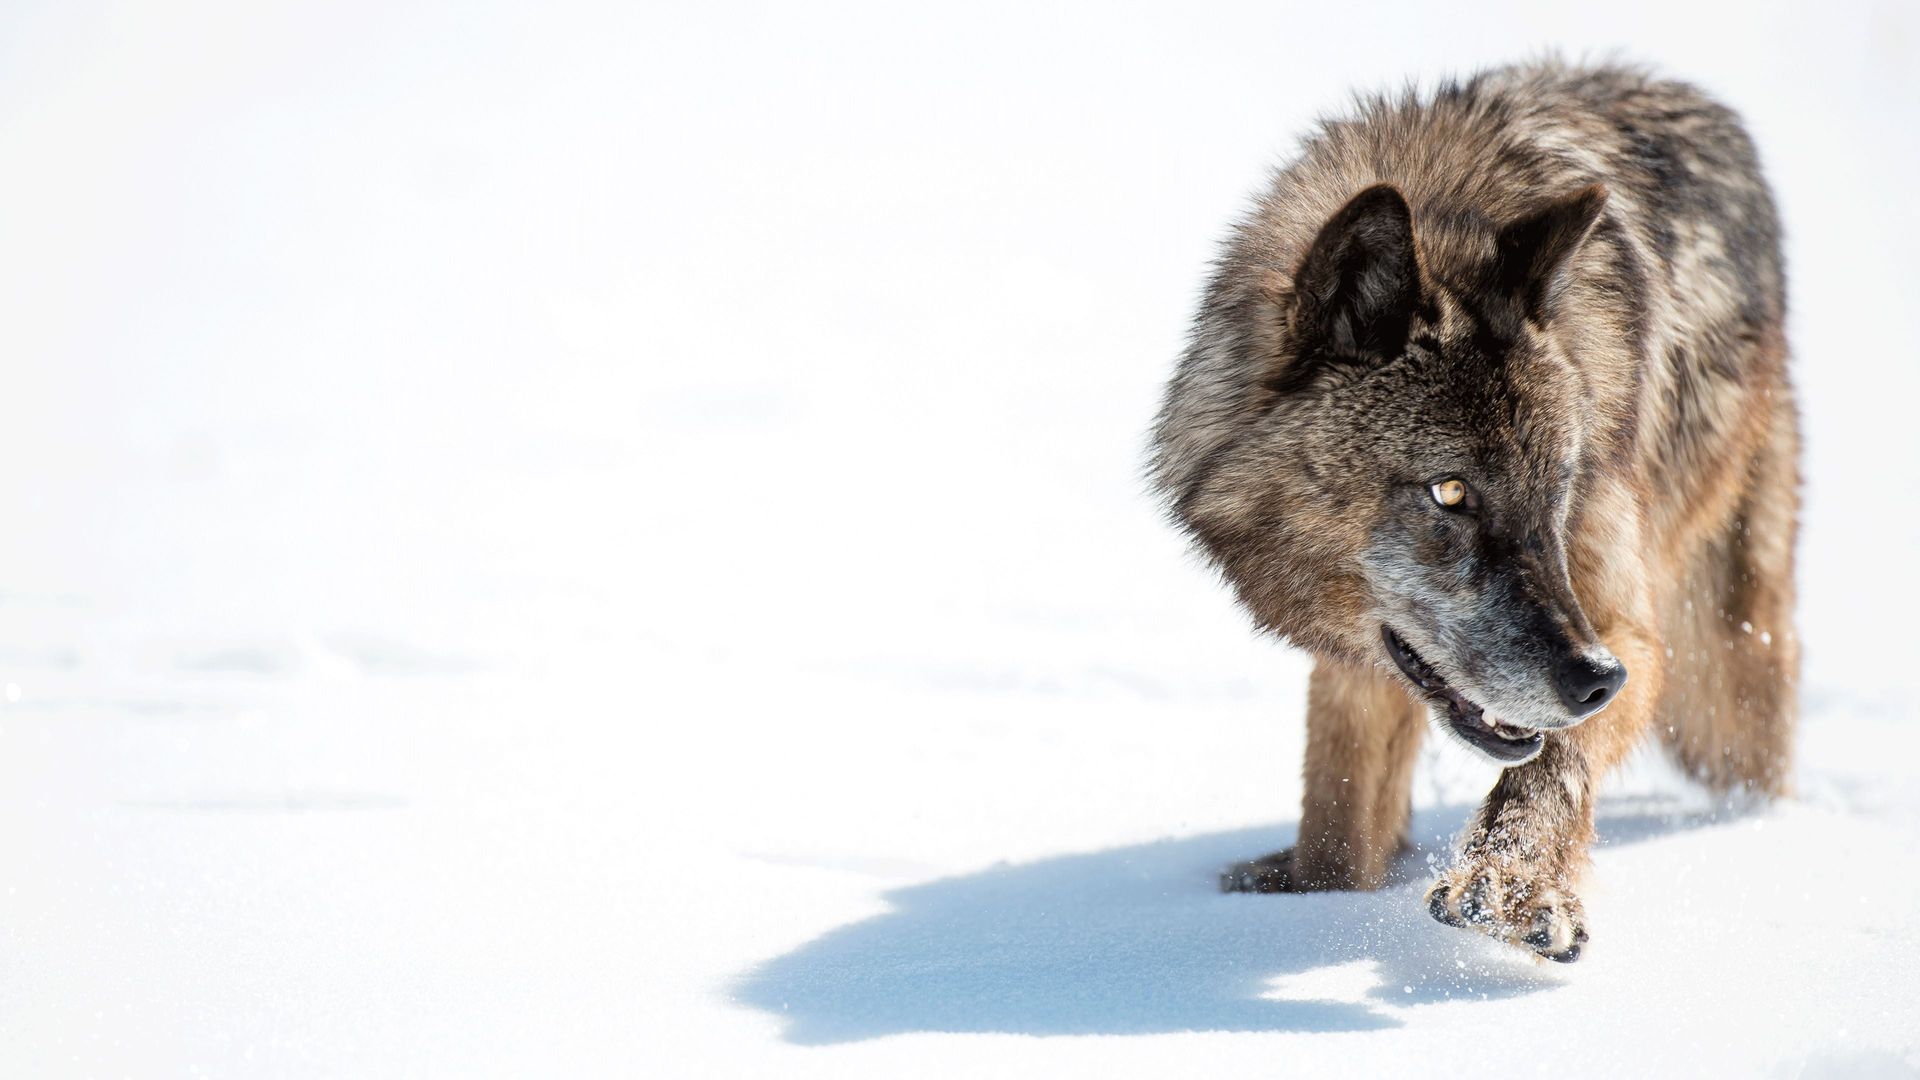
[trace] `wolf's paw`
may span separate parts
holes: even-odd
[[[1295,882],[1293,867],[1293,849],[1289,848],[1257,859],[1232,864],[1220,873],[1219,881],[1221,892],[1277,893],[1307,891]]]
[[[1295,893],[1375,888],[1379,883],[1365,881],[1343,857],[1323,851],[1303,851],[1297,846],[1255,859],[1233,864],[1224,869],[1218,877],[1222,892]]]
[[[1577,960],[1588,937],[1583,908],[1578,898],[1552,882],[1550,878],[1522,865],[1499,865],[1490,860],[1469,860],[1449,870],[1427,893],[1428,912],[1437,920],[1451,926],[1474,929],[1530,950],[1549,960],[1566,963]]]

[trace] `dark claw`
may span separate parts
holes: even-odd
[[[1575,944],[1563,952],[1557,953],[1541,953],[1546,959],[1560,963],[1573,963],[1578,959],[1582,951],[1582,946],[1577,939]],[[1577,938],[1584,939],[1584,934],[1578,934]]]
[[[1446,925],[1456,927],[1464,927],[1465,923],[1453,915],[1448,908],[1444,888],[1436,888],[1429,895],[1429,913],[1436,920]]]
[[[1539,955],[1559,963],[1571,963],[1578,959],[1588,935],[1583,927],[1576,925],[1573,931],[1573,941],[1569,948],[1559,952],[1552,952],[1553,942],[1551,915],[1543,911],[1536,921],[1536,929],[1521,939]]]

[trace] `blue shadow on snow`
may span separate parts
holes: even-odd
[[[1388,886],[1377,892],[1264,896],[1219,894],[1215,875],[1225,864],[1282,847],[1296,830],[1254,828],[1041,860],[901,888],[885,895],[893,910],[833,931],[751,971],[732,987],[734,1000],[787,1018],[786,1040],[801,1045],[842,1043],[912,1032],[1054,1035],[1235,1031],[1349,1032],[1398,1027],[1393,1007],[1446,1001],[1508,998],[1558,987],[1567,971],[1500,944],[1432,922],[1421,905],[1426,850],[1445,858],[1445,837],[1469,816],[1469,808],[1453,805],[1416,814],[1414,834],[1434,843],[1401,859]],[[1600,814],[1603,844],[1625,844],[1725,820],[1712,813],[1679,813],[1655,803]],[[1289,990],[1287,978],[1360,961],[1371,965],[1334,981],[1350,988],[1356,977],[1373,985],[1335,1000]]]

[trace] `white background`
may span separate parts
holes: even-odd
[[[1910,1074],[1920,1070],[1920,737],[1913,697],[1919,367],[1909,327],[1920,233],[1920,15],[1887,3],[1364,5],[821,5],[7,4],[0,13],[0,1068],[8,1076],[1179,1074],[1474,1067],[1531,1073]],[[1218,236],[1309,124],[1348,95],[1545,50],[1638,58],[1702,84],[1747,115],[1784,209],[1807,440],[1802,619],[1807,674],[1798,799],[1773,809],[1719,805],[1646,755],[1604,800],[1588,957],[1552,968],[1426,919],[1421,856],[1374,896],[1218,897],[1218,863],[1284,845],[1297,820],[1305,659],[1254,635],[1220,586],[1158,519],[1139,478],[1145,432]],[[1492,771],[1434,737],[1415,786],[1424,859],[1439,859]]]

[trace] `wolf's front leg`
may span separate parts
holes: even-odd
[[[1431,888],[1426,899],[1432,917],[1450,925],[1477,929],[1560,962],[1576,960],[1587,937],[1584,912],[1575,890],[1593,834],[1591,801],[1584,793],[1591,785],[1591,769],[1564,734],[1549,737],[1541,753],[1527,764],[1507,770],[1481,808],[1466,835],[1459,859]]]
[[[1299,836],[1295,847],[1228,868],[1220,878],[1224,891],[1283,892],[1378,888],[1384,881],[1407,825],[1413,763],[1425,726],[1426,706],[1416,703],[1391,675],[1375,669],[1320,659],[1310,679],[1303,807]]]
[[[1614,647],[1631,672],[1628,683],[1612,706],[1579,726],[1549,735],[1538,757],[1505,771],[1468,828],[1458,861],[1428,890],[1427,901],[1432,917],[1450,925],[1475,929],[1564,963],[1577,959],[1588,936],[1584,911],[1576,892],[1594,836],[1594,797],[1602,777],[1637,744],[1651,717],[1661,680],[1660,657],[1648,636],[1636,635]]]

